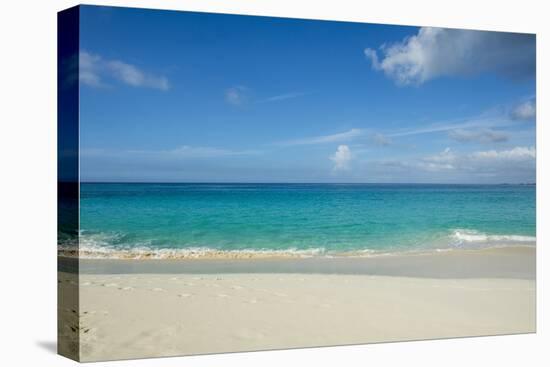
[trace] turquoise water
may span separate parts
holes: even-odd
[[[80,236],[81,251],[86,251],[87,256],[144,255],[166,257],[207,252],[212,250],[254,252],[289,252],[306,255],[313,254],[368,253],[516,245],[535,245],[535,187],[527,185],[481,185],[327,184],[125,184],[81,183]]]

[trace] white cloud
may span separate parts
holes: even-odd
[[[169,90],[169,85],[168,81],[165,77],[146,74],[135,66],[116,60],[105,63],[107,67],[114,77],[131,86],[138,87],[146,87],[164,90]]]
[[[447,147],[441,152],[437,154],[425,157],[424,160],[439,163],[447,163],[451,162],[455,160],[456,156],[452,151],[451,148]]]
[[[245,155],[257,154],[257,151],[249,150],[232,150],[220,148],[212,147],[200,147],[186,146],[182,146],[167,152],[178,156],[207,158],[212,157],[232,156]]]
[[[479,151],[463,154],[456,153],[449,148],[437,154],[421,158],[416,164],[418,168],[431,171],[446,171],[450,170],[476,172],[502,170],[510,170],[534,167],[536,152],[534,147],[515,147],[508,150],[497,150]]]
[[[276,145],[288,146],[299,145],[303,145],[322,144],[327,143],[342,142],[351,140],[360,136],[364,134],[364,131],[361,129],[354,128],[347,131],[330,135],[319,136],[299,139],[291,140],[286,141],[277,143]]]
[[[334,165],[333,169],[336,171],[342,171],[349,170],[351,161],[353,157],[351,151],[347,145],[339,145],[335,153],[328,158],[333,161]]]
[[[445,150],[437,154],[425,157],[421,159],[418,163],[419,168],[431,171],[451,170],[455,168],[454,164],[457,158],[456,154],[448,147]]]
[[[488,143],[503,142],[508,141],[509,137],[507,133],[490,129],[467,130],[465,129],[455,129],[448,132],[448,136],[452,139],[461,142],[471,142]]]
[[[387,135],[391,137],[398,137],[432,133],[443,132],[447,132],[451,130],[470,128],[489,127],[501,124],[503,123],[502,118],[498,117],[478,117],[474,118],[447,122],[436,123],[413,128],[398,130]]]
[[[157,89],[165,91],[169,89],[170,85],[168,79],[163,76],[157,76],[146,72],[133,65],[124,62],[119,60],[108,60],[103,58],[99,55],[90,53],[86,51],[80,51],[79,56],[79,80],[85,85],[96,87],[103,87],[107,85],[104,79],[108,78],[115,79],[122,82],[127,85],[134,87],[141,87]]]
[[[154,158],[177,159],[206,158],[214,158],[234,156],[242,156],[259,154],[262,152],[255,150],[234,150],[222,148],[203,146],[194,146],[184,145],[173,149],[165,150],[109,150],[96,148],[82,149],[81,154],[88,157],[137,157],[141,158],[148,157]]]
[[[225,101],[230,104],[236,106],[245,104],[248,100],[248,96],[247,95],[248,88],[244,86],[236,86],[226,89],[225,94]]]
[[[379,133],[375,133],[370,136],[370,140],[375,144],[381,146],[387,146],[391,144],[392,143],[391,139],[384,135],[384,134]]]
[[[444,132],[448,133],[453,130],[475,130],[479,129],[484,130],[489,130],[492,128],[500,128],[515,125],[517,125],[517,122],[511,119],[509,115],[498,109],[493,109],[476,116],[460,119],[439,122],[420,126],[412,128],[399,129],[392,132],[389,132],[385,135],[391,138],[424,134]]]
[[[264,99],[256,100],[249,98],[250,90],[247,86],[238,85],[226,89],[224,94],[226,103],[237,106],[242,105],[249,103],[266,103],[282,101],[296,98],[307,95],[309,93],[301,92],[290,92],[272,96]]]
[[[534,99],[532,99],[522,103],[518,105],[512,110],[510,114],[512,119],[519,120],[534,120],[536,116],[536,103]]]
[[[169,150],[147,151],[140,150],[128,151],[128,153],[137,154],[142,154],[159,156],[177,158],[209,158],[233,156],[238,156],[258,154],[259,152],[255,150],[233,150],[222,148],[202,146],[191,146],[185,145]]]
[[[485,150],[470,152],[459,152],[447,147],[438,153],[415,158],[409,157],[358,162],[359,171],[368,172],[371,179],[378,181],[396,182],[483,183],[522,183],[535,182],[536,176],[536,148],[529,146],[518,146],[510,149],[496,150]]]
[[[380,59],[376,50],[369,48],[364,49],[364,54],[371,62],[373,69],[384,72],[386,76],[392,79],[399,85],[418,85],[437,77],[459,75],[470,75],[485,72],[491,72],[514,78],[534,77],[535,69],[535,35],[523,34],[452,29],[422,27],[416,34],[394,44],[382,45],[379,49],[382,58]]]
[[[79,75],[80,81],[84,84],[95,87],[99,87],[103,84],[99,75],[100,71],[100,65],[101,59],[98,55],[94,55],[83,51],[81,51],[79,55]]]
[[[499,151],[493,150],[476,152],[469,155],[468,157],[473,160],[484,161],[494,161],[498,160],[503,161],[524,161],[535,160],[536,156],[536,151],[534,147],[516,147],[509,150],[505,150]]]
[[[301,92],[288,92],[290,93],[286,93],[273,96],[272,96],[258,102],[273,102],[291,99],[307,95],[307,93]]]

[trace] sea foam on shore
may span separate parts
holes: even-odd
[[[194,259],[207,258],[249,259],[262,258],[303,258],[319,256],[334,257],[356,257],[379,256],[396,254],[436,252],[462,249],[467,250],[523,246],[534,247],[536,243],[536,238],[532,236],[487,234],[482,232],[464,229],[455,229],[449,234],[435,239],[432,243],[420,244],[413,246],[388,246],[384,248],[354,248],[342,246],[335,246],[331,248],[320,247],[298,248],[259,248],[225,249],[210,247],[163,247],[157,248],[139,243],[134,244],[121,242],[119,235],[107,234],[81,234],[79,238],[79,244],[63,245],[58,245],[58,252],[60,256],[96,259]]]

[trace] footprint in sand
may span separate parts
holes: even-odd
[[[92,310],[90,311],[81,311],[80,313],[80,317],[82,318],[86,316],[95,314],[97,312]]]

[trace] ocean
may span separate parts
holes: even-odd
[[[443,185],[421,184],[317,184],[155,183],[81,183],[80,188],[80,253],[82,257],[169,258],[197,257],[218,254],[317,256],[367,255],[508,246],[534,246],[536,230],[536,189],[534,185]]]

